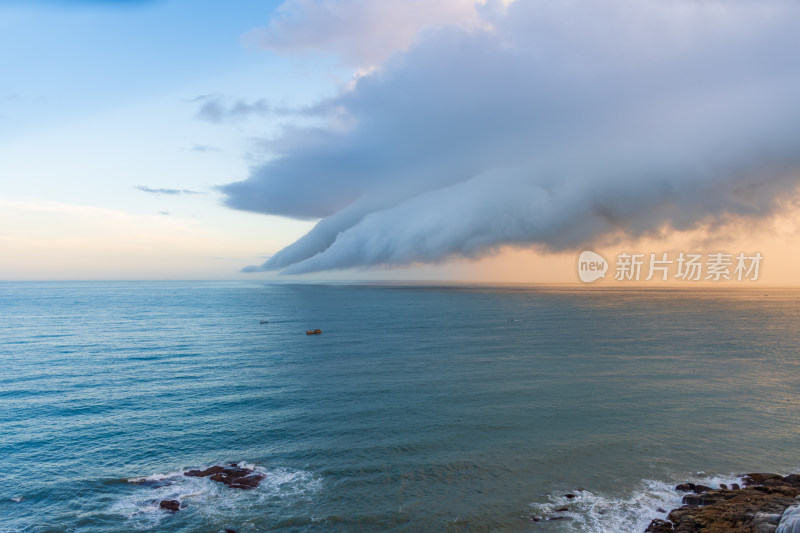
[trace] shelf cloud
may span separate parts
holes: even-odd
[[[232,208],[318,221],[312,230],[259,266],[246,268],[300,273],[356,267],[437,262],[456,256],[477,258],[507,246],[534,246],[551,250],[575,249],[611,234],[641,235],[666,227],[686,229],[732,217],[763,217],[772,213],[781,199],[793,194],[800,180],[800,63],[795,58],[800,45],[800,3],[774,0],[677,0],[656,3],[633,0],[557,1],[519,0],[507,6],[489,2],[477,7],[478,23],[440,23],[416,34],[411,44],[380,55],[381,62],[337,95],[313,106],[319,120],[315,126],[286,126],[280,136],[265,143],[273,158],[253,168],[247,179],[220,187]],[[280,27],[282,43],[291,29],[299,40],[318,20],[300,18]],[[340,0],[343,7],[363,3]]]

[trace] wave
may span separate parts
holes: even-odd
[[[228,487],[207,477],[188,477],[183,474],[190,469],[183,469],[131,478],[126,481],[136,486],[132,491],[110,506],[109,513],[123,517],[132,529],[151,529],[174,513],[160,508],[160,500],[177,500],[181,502],[182,511],[191,508],[192,512],[208,518],[216,517],[229,518],[252,515],[257,509],[261,512],[271,505],[292,505],[299,502],[313,500],[314,495],[322,489],[322,479],[317,475],[306,471],[280,467],[269,468],[240,461],[236,466],[254,470],[265,475],[263,481],[253,490],[242,490]]]
[[[596,533],[642,533],[653,519],[665,519],[671,510],[681,506],[682,499],[685,493],[674,489],[677,484],[687,482],[704,485],[717,489],[723,484],[729,486],[734,483],[743,484],[741,477],[735,475],[719,476],[699,472],[692,476],[672,481],[643,480],[632,492],[621,495],[606,495],[585,490],[551,493],[546,502],[532,503],[530,517],[533,521],[554,526],[546,529],[567,532]]]

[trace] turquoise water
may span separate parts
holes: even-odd
[[[800,435],[800,291],[706,291],[565,289],[546,287],[401,286],[189,282],[0,283],[0,531],[268,531],[638,531],[680,497],[670,487],[691,478],[719,484],[747,471],[798,471]],[[186,469],[242,461],[268,474],[259,489],[244,492],[180,473]],[[159,499],[180,498],[185,509],[173,514],[156,508]],[[142,477],[170,484],[139,485],[128,480]],[[322,328],[320,336],[305,336],[309,328]]]

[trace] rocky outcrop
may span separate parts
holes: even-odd
[[[213,466],[204,470],[190,470],[183,474],[188,477],[208,477],[214,481],[220,482],[230,487],[244,490],[256,488],[265,477],[263,473],[256,472],[255,470],[239,466],[235,464],[227,466]]]
[[[733,483],[731,489],[723,488],[715,490],[705,486],[686,483],[677,486],[676,490],[687,492],[683,499],[683,506],[670,512],[666,520],[652,520],[645,533],[800,533],[800,513],[793,519],[792,503],[800,503],[800,475],[781,476],[777,474],[754,473],[743,476],[743,487]]]
[[[174,512],[180,511],[180,502],[177,500],[161,500],[159,506],[162,509],[168,510]]]

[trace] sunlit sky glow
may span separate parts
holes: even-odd
[[[50,1],[0,1],[0,280],[97,279],[425,279],[547,283],[576,283],[575,262],[580,250],[593,249],[612,259],[617,252],[761,252],[765,258],[760,285],[797,285],[800,143],[800,68],[795,60],[800,6],[777,0],[643,2],[603,0],[591,4],[567,1],[309,0],[214,2],[204,0]]]

